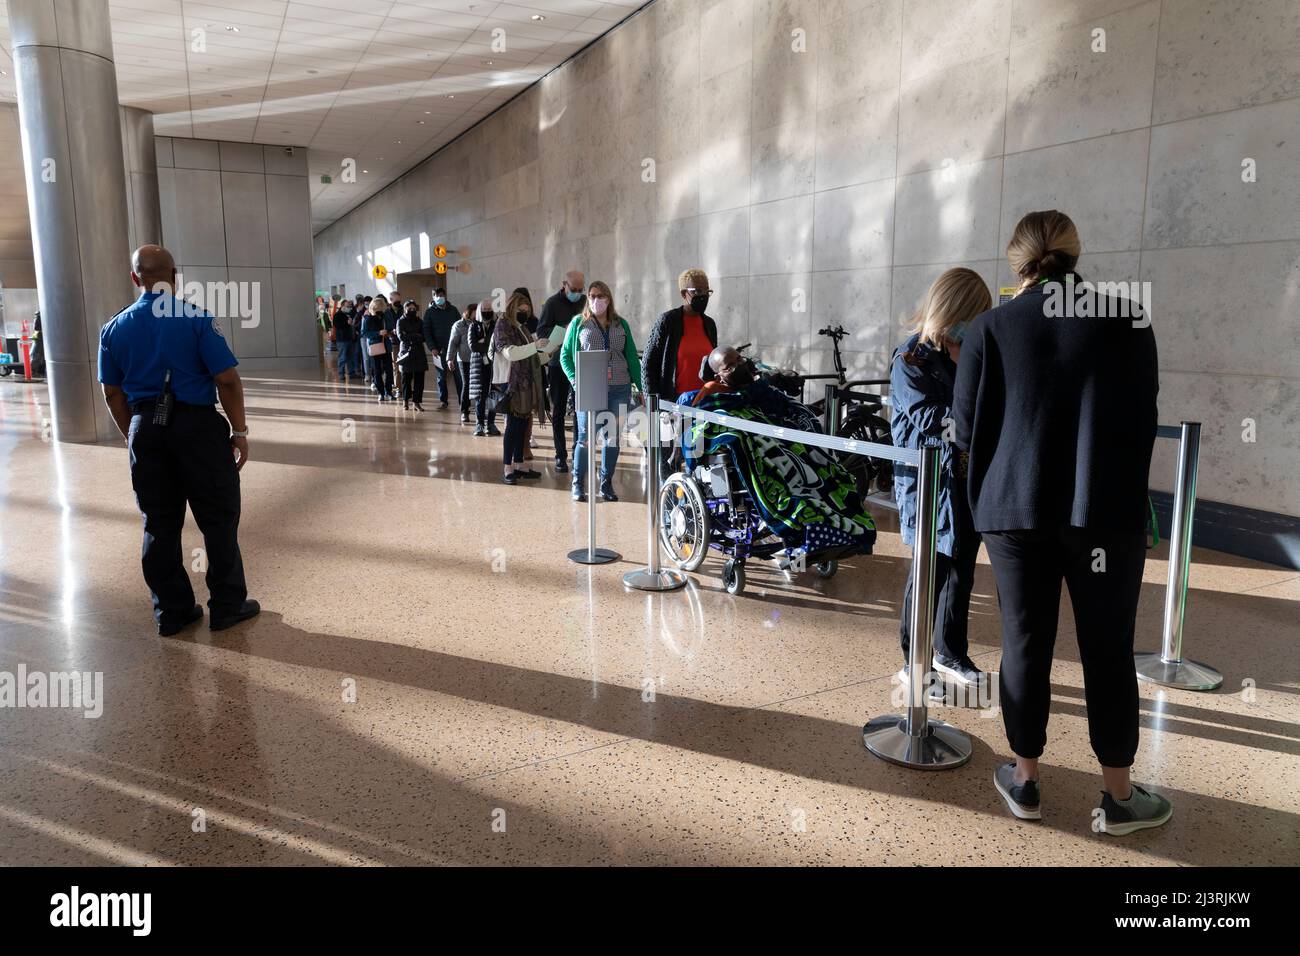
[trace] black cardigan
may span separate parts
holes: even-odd
[[[683,330],[683,307],[679,306],[662,314],[653,327],[647,340],[642,362],[643,378],[647,394],[654,394],[667,401],[675,401],[679,394],[676,388],[677,354]],[[717,348],[717,333],[715,321],[705,313],[701,317],[705,334],[713,348]]]
[[[1157,425],[1158,370],[1155,338],[1148,322],[1127,317],[1093,318],[1053,316],[1044,285],[977,316],[967,330],[959,357],[953,410],[955,445],[970,452],[968,490],[977,531],[1093,527],[1138,532],[1146,525],[1149,468]],[[1086,305],[1095,317],[1103,305],[1116,317],[1120,300],[1075,287],[1076,317]],[[1138,307],[1128,302],[1131,317]]]

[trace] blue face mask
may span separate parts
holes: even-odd
[[[969,323],[963,321],[953,325],[946,334],[946,337],[952,341],[959,344],[963,341]]]
[[[579,291],[566,291],[566,296],[570,302],[575,303],[581,300],[583,293]]]
[[[442,307],[446,302],[446,298],[443,296],[435,296],[433,299],[434,304],[439,307]]]

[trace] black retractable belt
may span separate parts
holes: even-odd
[[[153,424],[164,427],[170,425],[170,419],[175,399],[171,386],[171,371],[169,368],[165,374],[163,389],[154,406]]]

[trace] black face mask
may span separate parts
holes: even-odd
[[[692,311],[699,316],[704,314],[710,299],[709,295],[696,295],[691,297],[690,304]]]

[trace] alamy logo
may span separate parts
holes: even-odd
[[[51,898],[50,924],[55,927],[130,927],[134,936],[149,936],[151,929],[151,893],[82,893],[77,885],[73,885],[69,893],[56,893]]]
[[[103,673],[70,671],[28,671],[26,665],[20,663],[16,672],[0,671],[0,708],[53,708],[82,709],[84,718],[98,719],[103,713]]]
[[[260,324],[260,282],[211,281],[204,283],[196,281],[186,282],[179,271],[176,276],[175,294],[162,294],[153,302],[153,313],[159,317],[178,317],[204,311],[218,318],[239,319],[240,328],[257,328]]]
[[[1043,314],[1050,317],[1087,318],[1130,318],[1134,328],[1144,328],[1150,325],[1151,285],[1150,281],[1112,282],[1092,283],[1086,280],[1076,282],[1073,275],[1066,275],[1064,283],[1054,280],[1043,285],[1044,297]]]

